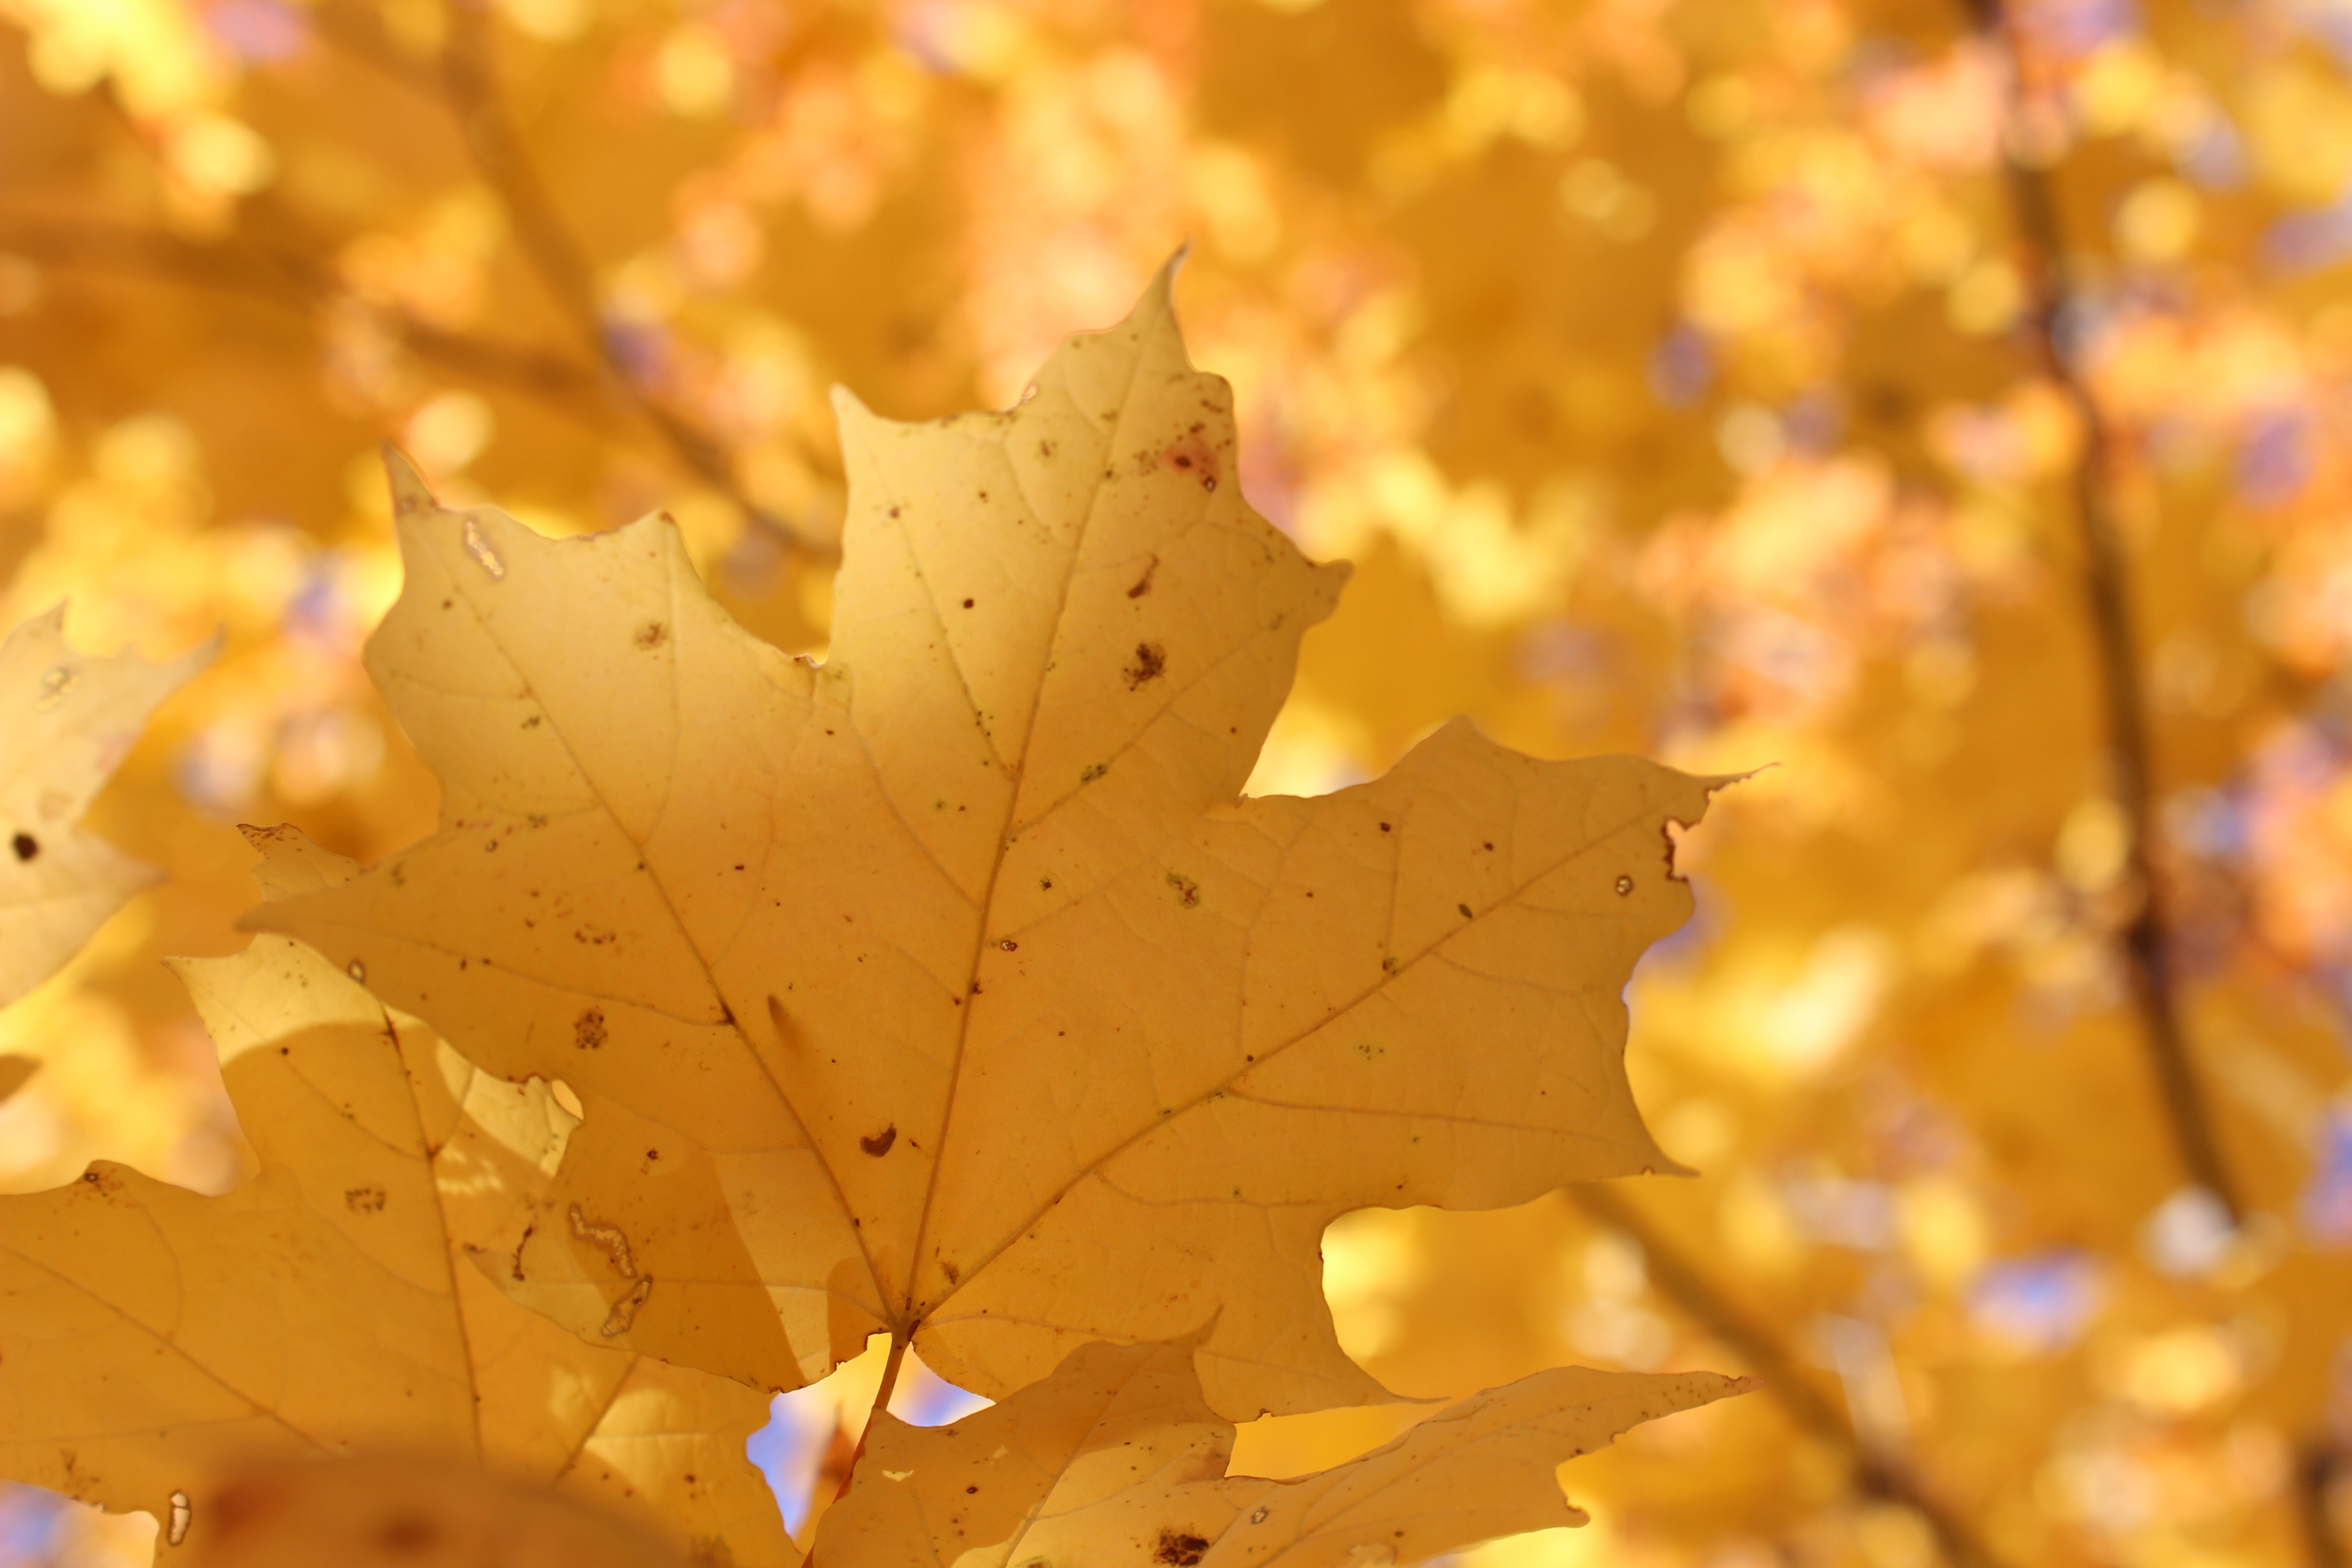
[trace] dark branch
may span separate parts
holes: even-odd
[[[793,530],[756,503],[745,493],[724,450],[709,433],[668,405],[628,363],[603,318],[591,260],[570,229],[529,155],[522,136],[499,89],[492,56],[489,23],[485,0],[447,0],[447,31],[438,70],[441,90],[470,156],[506,209],[520,248],[541,280],[618,391],[697,475],[736,504],[750,520],[788,543],[799,542]]]
[[[2112,785],[2126,834],[2126,870],[2135,910],[2118,933],[2149,1058],[2181,1163],[2190,1180],[2213,1194],[2236,1227],[2245,1215],[2242,1194],[2222,1156],[2191,1057],[2172,966],[2166,890],[2156,873],[2152,849],[2155,787],[2152,742],[2139,678],[2127,572],[2113,507],[2114,433],[2070,353],[2066,336],[2071,299],[2066,241],[2049,176],[2021,160],[2004,137],[2006,179],[2027,287],[2029,337],[2034,356],[2073,409],[2082,432],[2083,452],[2071,478],[2084,558],[2084,584],[2103,695]],[[2022,121],[2017,110],[2024,92],[2022,50],[1999,0],[1966,0],[1974,26],[2008,62],[2011,130]]]
[[[2346,1568],[2347,1556],[2333,1514],[2332,1495],[2345,1467],[2344,1457],[2331,1445],[2322,1440],[2309,1445],[2298,1455],[2294,1483],[2298,1521],[2305,1542],[2306,1559],[2313,1568]]]
[[[48,265],[116,273],[231,294],[277,309],[315,313],[351,300],[351,294],[328,267],[310,258],[238,241],[198,242],[160,231],[104,223],[0,213],[0,247]],[[536,348],[451,331],[402,312],[378,310],[377,319],[414,353],[457,374],[551,400],[572,414],[600,424],[583,409],[583,395],[598,392],[602,378],[594,368]]]
[[[1641,1246],[1651,1282],[1706,1331],[1742,1356],[1800,1427],[1845,1451],[1853,1464],[1854,1485],[1867,1494],[1914,1510],[1929,1526],[1947,1561],[1958,1568],[2000,1568],[2000,1560],[1964,1519],[1929,1491],[1901,1458],[1864,1442],[1841,1404],[1827,1396],[1778,1334],[1738,1306],[1636,1207],[1603,1184],[1586,1183],[1565,1188],[1570,1200],[1598,1223],[1622,1233]]]

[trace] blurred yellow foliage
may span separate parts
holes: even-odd
[[[1325,1282],[1347,1342],[1391,1387],[1453,1396],[1566,1359],[1768,1373],[1776,1392],[1662,1423],[1570,1472],[1597,1523],[1478,1548],[1477,1567],[2012,1564],[2328,1564],[2352,1524],[2352,720],[2341,671],[2351,648],[2352,71],[2340,7],[2012,0],[1995,31],[1956,0],[0,0],[0,616],[12,626],[64,597],[77,647],[169,656],[226,629],[222,658],[164,707],[91,824],[169,875],[0,1025],[0,1048],[45,1063],[0,1110],[0,1169],[18,1190],[54,1184],[100,1154],[214,1190],[243,1168],[216,1072],[160,955],[233,952],[250,887],[234,821],[288,821],[369,862],[428,830],[435,791],[356,664],[399,583],[373,447],[406,442],[453,502],[497,494],[548,532],[607,528],[666,507],[709,584],[747,626],[793,652],[824,647],[843,497],[828,384],[901,418],[1014,402],[1052,342],[1116,318],[1171,247],[1192,244],[1178,300],[1197,362],[1234,380],[1246,495],[1310,554],[1360,563],[1348,603],[1314,633],[1251,790],[1318,793],[1372,775],[1451,713],[1539,756],[1638,751],[1704,772],[1769,765],[1681,847],[1701,913],[1633,982],[1635,1086],[1665,1149],[1701,1172],[1493,1215],[1351,1215],[1328,1237]],[[2153,885],[2194,1084],[2243,1221],[2192,1184],[2156,1079],[2126,945]],[[0,1503],[0,1559],[100,1563],[111,1531],[15,1493]],[[1268,1473],[1324,1466],[1388,1435],[1355,1416],[1265,1423],[1241,1442]],[[2084,485],[2110,511],[2136,641],[2103,664],[2079,512]],[[838,1418],[811,1390],[771,1428],[788,1516],[803,1528]],[[2149,728],[2147,811],[2115,763],[2106,682],[2120,670]]]

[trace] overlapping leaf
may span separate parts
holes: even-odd
[[[1377,782],[1323,799],[1237,798],[1310,626],[1331,609],[1343,573],[1312,565],[1239,498],[1228,387],[1187,364],[1163,274],[1121,327],[1062,347],[1020,408],[908,427],[842,403],[853,496],[829,660],[791,660],[739,629],[703,591],[666,521],[551,542],[492,510],[441,510],[412,476],[397,479],[407,584],[368,652],[375,679],[446,786],[443,832],[348,885],[268,908],[260,922],[312,942],[492,1072],[572,1084],[587,1118],[502,1282],[585,1336],[774,1386],[818,1374],[879,1328],[909,1333],[930,1365],[993,1397],[1044,1375],[1081,1342],[1174,1338],[1214,1319],[1200,1356],[1211,1406],[1237,1417],[1385,1397],[1339,1349],[1321,1300],[1318,1238],[1332,1216],[1367,1204],[1508,1205],[1558,1184],[1667,1165],[1636,1116],[1622,1072],[1622,985],[1637,955],[1688,912],[1663,830],[1700,815],[1709,784],[1633,759],[1539,763],[1449,726]]]
[[[570,1499],[487,1475],[478,1469],[379,1456],[358,1459],[259,1466],[227,1476],[192,1502],[197,1513],[232,1521],[194,1542],[191,1568],[688,1568],[688,1560],[617,1520]]]
[[[851,1489],[824,1518],[814,1558],[866,1568],[1001,1568],[1006,1564],[1329,1568],[1336,1564],[1412,1563],[1498,1535],[1585,1522],[1563,1497],[1554,1474],[1559,1464],[1601,1447],[1637,1424],[1743,1391],[1743,1382],[1709,1373],[1636,1374],[1555,1368],[1453,1405],[1381,1447],[1321,1473],[1282,1481],[1226,1475],[1234,1429],[1205,1405],[1190,1344],[1090,1345],[1073,1352],[1049,1378],[950,1426],[921,1428],[877,1413]]]
[[[116,1510],[144,1509],[165,1520],[212,1476],[253,1458],[389,1447],[475,1459],[577,1489],[634,1500],[651,1523],[745,1568],[796,1561],[763,1479],[743,1456],[744,1437],[766,1420],[765,1400],[741,1385],[582,1342],[504,1300],[467,1260],[464,1248],[551,1167],[572,1121],[542,1083],[516,1086],[478,1074],[418,1022],[392,1014],[311,950],[266,934],[238,956],[177,963],[222,1055],[226,1082],[259,1161],[259,1173],[224,1197],[204,1197],[101,1162],[68,1188],[0,1199],[0,1473]],[[272,894],[331,884],[351,869],[286,828],[256,834]]]
[[[132,745],[153,708],[213,658],[210,645],[161,664],[149,664],[130,651],[101,658],[72,650],[63,635],[64,605],[17,626],[0,646],[0,835],[7,841],[0,858],[0,1005],[17,999],[64,963],[126,899],[154,879],[154,873],[78,825],[90,801]]]

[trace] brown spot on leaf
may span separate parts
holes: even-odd
[[[402,1512],[385,1521],[377,1531],[377,1542],[387,1552],[398,1554],[416,1554],[429,1550],[438,1538],[438,1529],[431,1518],[422,1513]]]
[[[1198,884],[1171,870],[1165,875],[1168,885],[1176,889],[1181,906],[1187,909],[1197,907],[1200,900],[1200,891]]]
[[[895,1142],[897,1131],[894,1122],[877,1134],[860,1137],[859,1145],[866,1153],[877,1158],[886,1155]]]
[[[347,1207],[355,1213],[372,1214],[381,1212],[386,1205],[388,1195],[383,1188],[373,1186],[360,1186],[345,1191],[344,1197]]]
[[[1150,557],[1140,577],[1126,592],[1126,596],[1131,599],[1140,598],[1150,593],[1159,561],[1158,555],[1154,554]]]
[[[1169,446],[1160,456],[1160,466],[1167,470],[1192,475],[1199,479],[1205,489],[1214,489],[1217,479],[1218,462],[1214,451],[1195,433],[1189,433]]]
[[[648,650],[658,648],[668,639],[668,627],[662,622],[647,622],[638,629],[635,637],[635,644],[640,649]]]
[[[581,1014],[575,1020],[575,1047],[581,1049],[599,1049],[607,1040],[606,1021],[601,1008],[591,1007]]]
[[[1136,645],[1134,663],[1125,668],[1123,671],[1130,689],[1136,689],[1164,674],[1166,668],[1165,649],[1160,644],[1145,642]]]
[[[13,836],[11,846],[17,859],[21,862],[29,862],[40,853],[40,845],[33,835],[20,831]]]
[[[1153,1562],[1174,1568],[1192,1568],[1202,1561],[1209,1546],[1208,1541],[1202,1536],[1164,1527],[1160,1531],[1153,1553]]]

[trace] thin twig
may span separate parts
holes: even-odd
[[[2004,163],[2028,293],[2029,338],[2036,359],[2073,409],[2082,434],[2084,451],[2071,476],[2084,559],[2084,582],[2103,693],[2114,796],[2125,824],[2126,875],[2136,907],[2119,934],[2147,1052],[2181,1163],[2190,1180],[2214,1195],[2235,1228],[2245,1217],[2242,1191],[2223,1159],[2189,1050],[2172,963],[2166,891],[2156,874],[2152,849],[2155,784],[2150,729],[2137,670],[2136,637],[2126,567],[2112,502],[2114,435],[2065,342],[2072,300],[2064,235],[2049,175],[2026,163],[2005,136]],[[2021,127],[2025,62],[2016,32],[2000,0],[1964,0],[1979,32],[2007,61],[2010,131]]]
[[[330,268],[313,258],[239,241],[198,242],[157,230],[76,219],[59,219],[0,212],[0,248],[56,267],[77,267],[227,293],[278,309],[316,313],[353,299]],[[583,395],[594,394],[603,380],[597,369],[534,347],[448,331],[400,311],[375,310],[375,318],[412,353],[459,374],[548,399],[593,425],[604,424],[583,410]]]
[[[1913,1510],[1927,1524],[1947,1561],[1959,1568],[2000,1568],[2000,1560],[1964,1518],[1935,1496],[1901,1459],[1863,1441],[1846,1412],[1825,1394],[1787,1345],[1770,1328],[1747,1313],[1636,1207],[1604,1184],[1586,1183],[1567,1187],[1568,1197],[1596,1222],[1623,1234],[1641,1247],[1651,1282],[1704,1330],[1745,1358],[1763,1382],[1767,1394],[1783,1406],[1801,1427],[1845,1451],[1853,1465],[1856,1487],[1868,1494]]]
[[[444,96],[475,165],[503,204],[523,254],[588,350],[604,368],[617,390],[698,476],[731,500],[751,521],[789,544],[800,542],[793,530],[749,498],[725,451],[712,437],[658,396],[625,356],[602,311],[590,258],[565,222],[533,163],[498,84],[492,56],[489,20],[485,0],[446,0],[446,30],[438,71]]]
[[[2344,1458],[2332,1444],[2321,1439],[2306,1446],[2297,1457],[2294,1490],[2298,1519],[2305,1543],[2306,1559],[2313,1568],[2346,1568],[2347,1555],[2332,1512],[2332,1494],[2345,1466]]]

